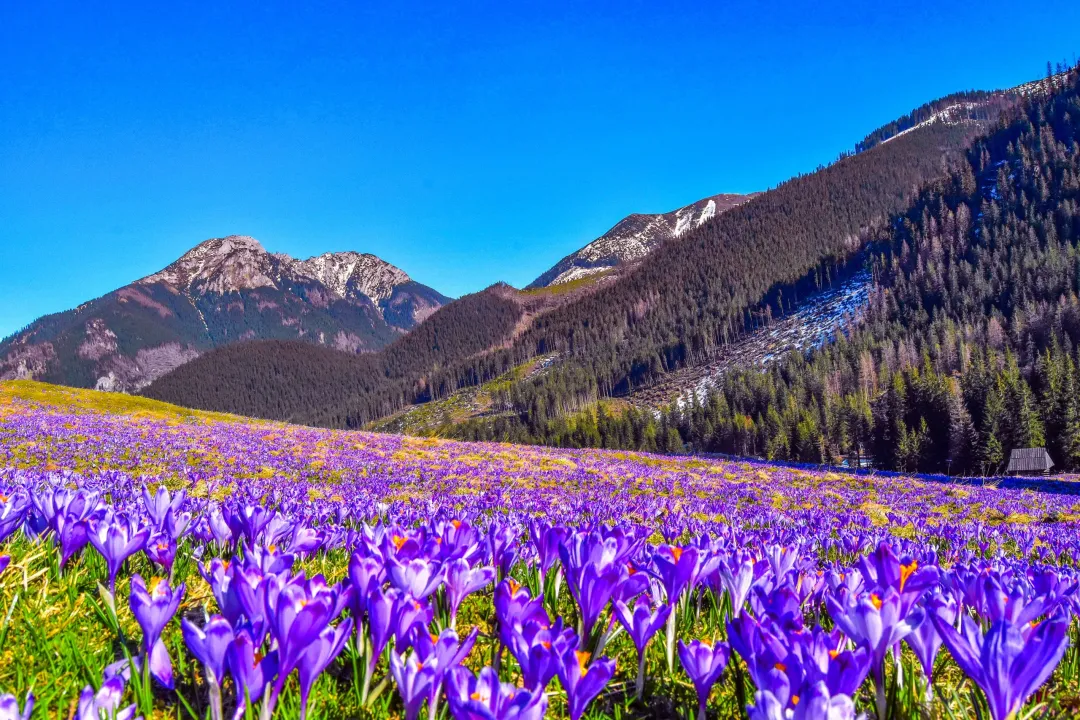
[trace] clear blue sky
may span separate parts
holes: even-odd
[[[235,233],[254,235],[269,249],[301,256],[345,248],[376,253],[446,294],[461,295],[503,279],[519,287],[629,213],[666,211],[710,194],[759,190],[831,160],[877,126],[952,90],[1009,86],[1043,74],[1046,60],[1072,59],[1080,47],[1078,2],[913,2],[851,9],[852,3],[620,2],[315,2],[204,3],[42,2],[0,3],[0,337],[47,312],[63,310],[159,269],[205,238]]]

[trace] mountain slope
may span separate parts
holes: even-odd
[[[640,260],[662,242],[682,235],[712,218],[754,197],[757,193],[744,195],[722,194],[709,197],[671,212],[660,214],[632,214],[623,219],[606,233],[579,250],[565,257],[530,284],[528,288],[539,288],[572,281],[598,273],[619,265]]]
[[[239,343],[215,350],[161,377],[142,392],[148,397],[201,408],[221,407],[235,414],[337,427],[359,427],[356,416],[380,417],[419,399],[436,399],[477,382],[477,370],[470,369],[457,376],[446,369],[460,366],[461,359],[482,357],[486,351],[511,340],[531,305],[509,286],[498,285],[448,303],[407,333],[378,352],[357,355],[303,343],[268,340]]]
[[[984,117],[949,117],[926,123],[810,174],[800,176],[701,223],[659,245],[650,253],[648,262],[631,263],[605,283],[567,282],[517,293],[496,287],[469,300],[500,321],[475,343],[452,345],[444,342],[444,332],[456,338],[481,325],[452,303],[394,346],[412,346],[411,352],[381,353],[382,380],[355,395],[339,395],[327,405],[288,415],[301,422],[357,427],[416,403],[441,398],[456,390],[495,379],[539,357],[552,358],[544,373],[514,382],[504,396],[512,413],[528,425],[542,425],[607,396],[620,396],[658,381],[672,370],[709,361],[721,347],[739,338],[752,325],[754,312],[769,304],[781,312],[791,309],[799,297],[830,284],[862,250],[877,229],[888,224],[891,214],[904,210],[922,187],[946,175],[963,157],[972,140],[994,127],[1001,112],[1019,101],[1016,93],[992,93]],[[242,385],[244,394],[265,389],[260,417],[279,417],[274,388],[255,366],[244,369],[244,357],[218,352],[166,376],[146,391],[152,397],[206,409],[235,410],[232,387]]]
[[[448,298],[411,280],[404,272],[374,256],[355,253],[331,253],[301,261],[282,254],[270,254],[255,239],[241,235],[206,240],[163,270],[68,311],[40,318],[20,332],[0,342],[0,379],[29,378],[71,385],[123,391],[138,390],[164,374],[214,348],[237,341],[262,338],[299,339],[353,352],[377,350],[448,302]]]

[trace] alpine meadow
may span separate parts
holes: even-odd
[[[0,7],[0,388],[0,720],[1062,720],[1080,717],[1080,61],[1068,59],[1080,14],[1076,7],[916,2],[887,12],[832,3],[474,3],[141,5],[60,3]]]

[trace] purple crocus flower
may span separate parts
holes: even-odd
[[[488,543],[492,565],[499,570],[499,577],[503,578],[507,576],[517,557],[518,551],[516,547],[519,536],[518,530],[513,527],[494,522],[488,527]]]
[[[541,576],[546,576],[549,571],[559,559],[559,548],[569,535],[569,531],[566,527],[554,526],[536,522],[530,524],[529,529],[530,540],[536,552],[539,561]]]
[[[244,543],[243,548],[243,567],[251,569],[256,569],[267,575],[286,575],[295,562],[295,555],[283,551],[275,545],[248,545]]]
[[[352,618],[347,618],[336,627],[325,627],[303,652],[298,662],[298,672],[301,696],[300,716],[301,720],[306,717],[307,704],[313,684],[318,677],[340,653],[352,631]]]
[[[426,629],[433,619],[433,609],[428,605],[408,595],[402,594],[395,606],[394,613],[394,634],[396,638],[395,647],[399,652],[408,647],[413,635],[413,629],[417,627],[426,634]]]
[[[118,515],[109,520],[104,520],[93,524],[88,535],[89,541],[106,561],[109,577],[109,591],[115,593],[115,579],[122,565],[129,557],[144,548],[151,529],[147,527],[138,528],[127,516]]]
[[[152,578],[149,588],[140,575],[134,574],[131,580],[130,607],[143,632],[144,652],[149,659],[150,673],[164,686],[171,689],[173,685],[171,659],[161,637],[164,628],[176,613],[186,588],[183,583],[174,590],[167,581],[161,578]]]
[[[494,567],[485,567],[473,569],[465,559],[458,559],[451,562],[446,566],[445,579],[445,590],[450,611],[451,627],[456,626],[456,616],[459,608],[465,597],[488,585],[494,580],[496,573]]]
[[[660,580],[667,594],[667,600],[669,604],[677,603],[682,593],[696,584],[702,567],[701,549],[693,546],[689,546],[684,548],[676,546],[663,546],[653,555],[653,563],[656,575]]]
[[[436,670],[433,666],[427,665],[419,659],[416,651],[411,651],[404,659],[398,652],[391,652],[390,659],[390,667],[391,673],[405,706],[405,714],[406,720],[416,720],[422,705],[429,695],[429,691],[434,680]]]
[[[250,633],[246,630],[238,630],[226,653],[226,666],[237,689],[237,718],[242,715],[248,702],[255,706],[260,701],[271,684],[277,676],[278,666],[278,655],[276,649],[263,656],[259,650]]]
[[[375,665],[382,654],[395,630],[397,615],[397,609],[401,596],[397,590],[391,589],[387,590],[377,587],[370,592],[366,603],[368,614],[368,633],[372,646],[369,661],[369,673],[374,670]]]
[[[533,599],[528,589],[520,585],[512,578],[507,578],[497,586],[494,592],[493,603],[499,627],[499,635],[504,645],[510,645],[512,631],[520,631],[529,620],[535,620],[545,627],[551,624],[544,606],[542,593]]]
[[[519,628],[515,627],[511,629],[508,646],[521,668],[525,687],[542,691],[556,674],[566,653],[577,646],[577,638],[573,630],[563,627],[562,617],[558,618],[554,624],[549,626],[546,617],[542,622],[535,619],[528,620]]]
[[[228,583],[224,593],[224,604],[219,598],[219,606],[226,617],[235,625],[243,620],[247,622],[256,643],[261,644],[269,630],[267,603],[267,596],[271,585],[277,577],[270,575],[264,575],[262,571],[255,567],[243,567],[233,564],[230,568]],[[215,590],[215,595],[222,594]]]
[[[156,528],[164,528],[168,515],[173,512],[177,512],[182,505],[186,497],[186,490],[181,490],[173,496],[165,486],[159,486],[153,496],[150,495],[149,488],[144,486],[142,490],[142,499],[148,515]]]
[[[163,569],[165,573],[171,576],[177,550],[176,542],[168,532],[160,531],[150,536],[146,542],[145,553],[149,559]]]
[[[883,541],[874,552],[860,560],[859,566],[869,586],[881,593],[887,588],[894,588],[901,600],[900,606],[901,614],[905,616],[907,612],[927,590],[938,585],[939,571],[937,567],[930,565],[920,565],[917,559],[910,557],[899,558],[889,543]]]
[[[541,688],[532,690],[519,688],[509,683],[500,682],[497,671],[485,666],[476,677],[468,668],[457,667],[449,675],[447,696],[452,716],[457,720],[542,720],[547,708],[547,697]]]
[[[736,553],[725,559],[721,557],[716,573],[713,577],[719,577],[722,588],[728,592],[733,615],[738,617],[743,610],[751,589],[760,578],[769,565],[766,561],[755,562],[754,558],[748,553]]]
[[[0,720],[29,720],[34,706],[34,696],[28,692],[26,696],[24,705],[21,712],[17,698],[13,695],[9,694],[0,695]]]
[[[15,532],[19,525],[23,523],[32,504],[29,493],[22,489],[17,489],[13,493],[6,495],[0,491],[0,542],[2,542]]]
[[[390,582],[397,589],[419,600],[423,600],[433,593],[442,583],[444,578],[442,568],[437,562],[421,557],[414,558],[400,563],[396,558],[390,557],[387,563],[387,571]]]
[[[220,720],[222,716],[220,686],[224,678],[226,654],[235,637],[231,624],[223,616],[215,615],[207,621],[204,627],[199,627],[186,618],[181,618],[181,627],[187,649],[204,665],[210,696],[211,715],[214,720]]]
[[[325,534],[318,529],[296,525],[293,530],[290,542],[288,544],[288,552],[295,554],[304,554],[316,551],[322,547],[325,540]]]
[[[57,515],[57,538],[61,549],[60,568],[64,567],[69,559],[83,549],[89,543],[89,535],[88,520],[69,514]]]
[[[221,545],[226,546],[232,543],[233,539],[233,531],[224,517],[219,506],[215,506],[205,515],[207,524],[213,539]]]
[[[919,661],[927,680],[932,680],[934,662],[942,642],[935,623],[931,621],[935,614],[951,626],[955,623],[958,612],[956,600],[950,596],[939,591],[925,599],[924,608],[928,617],[906,637],[905,641],[914,652]],[[931,686],[928,682],[928,692]]]
[[[687,644],[680,640],[678,644],[679,657],[684,669],[694,685],[699,701],[698,720],[704,720],[706,707],[711,690],[726,668],[730,655],[730,646],[721,642],[716,642],[711,645],[697,640]]]
[[[635,685],[636,697],[640,697],[644,687],[645,651],[647,644],[665,623],[672,610],[671,605],[660,605],[654,611],[647,596],[639,596],[632,609],[621,601],[615,601],[613,605],[615,616],[631,637],[638,654],[638,672]]]
[[[77,720],[130,720],[135,717],[136,708],[134,704],[120,709],[125,687],[124,679],[120,676],[114,676],[105,680],[96,693],[90,685],[82,690],[78,703]]]
[[[749,708],[749,720],[856,720],[856,713],[854,703],[850,695],[831,693],[825,682],[819,681],[811,686],[793,709],[786,708],[785,703],[767,690],[756,692],[755,705]]]
[[[589,704],[596,698],[613,676],[615,668],[615,661],[608,658],[602,658],[590,663],[590,653],[571,649],[563,657],[558,672],[560,682],[566,692],[571,720],[579,720]]]
[[[572,592],[581,612],[582,624],[581,642],[584,644],[588,642],[597,621],[609,602],[616,586],[621,578],[621,568],[616,566],[604,566],[588,562],[570,585]]]
[[[836,624],[856,645],[867,649],[871,657],[871,670],[877,690],[877,713],[880,720],[884,720],[887,701],[885,693],[884,665],[886,653],[907,636],[924,620],[923,608],[916,606],[904,614],[901,607],[902,599],[901,594],[889,586],[881,596],[875,593],[867,593],[850,604],[842,604],[831,594],[826,601],[828,610]]]
[[[483,551],[480,534],[468,521],[454,519],[440,525],[437,546],[438,557],[444,562],[460,559],[465,559],[471,564],[475,563]]]
[[[363,557],[355,552],[350,559],[348,573],[353,592],[354,614],[359,618],[364,609],[363,605],[366,601],[368,595],[374,588],[381,587],[385,577],[385,565],[376,559],[369,557]]]
[[[639,549],[640,542],[615,529],[606,534],[599,532],[586,533],[582,532],[569,536],[558,548],[571,593],[581,612],[582,624],[582,635],[580,640],[583,645],[589,642],[594,624],[609,601],[616,586],[623,579],[622,570],[633,553]]]
[[[269,577],[265,603],[266,615],[270,632],[277,644],[279,669],[278,676],[269,702],[271,710],[288,676],[297,668],[301,658],[311,643],[315,641],[340,611],[337,605],[338,595],[316,579],[307,584],[300,575],[287,582],[276,576]]]
[[[1,576],[11,562],[11,555],[0,555],[0,574]]]
[[[181,627],[187,649],[205,666],[208,679],[219,684],[224,678],[224,669],[227,650],[235,638],[232,626],[223,616],[215,615],[209,619],[202,628],[185,618],[181,618]]]
[[[479,630],[475,629],[460,643],[456,632],[452,629],[445,629],[437,636],[428,634],[425,628],[414,624],[412,632],[413,638],[411,644],[418,659],[426,666],[433,670],[428,697],[429,720],[435,720],[437,713],[437,703],[442,690],[444,679],[449,672],[461,664],[474,647]]]
[[[984,637],[977,623],[967,615],[962,618],[963,635],[938,615],[930,616],[953,658],[964,672],[984,691],[993,720],[1004,720],[1015,717],[1023,704],[1051,675],[1063,656],[1068,644],[1069,619],[1055,618],[1039,623],[1033,628],[1026,623],[1027,635],[1022,627],[1006,620],[994,621]]]

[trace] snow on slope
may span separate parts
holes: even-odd
[[[702,401],[725,373],[735,368],[764,368],[791,351],[807,351],[829,342],[850,323],[855,322],[868,301],[872,283],[868,273],[859,273],[837,287],[824,290],[804,300],[795,311],[783,317],[775,318],[766,326],[756,329],[735,342],[720,348],[719,352],[710,362],[672,372],[662,383],[635,393],[631,398],[637,404],[653,408],[663,406],[675,400],[681,407],[693,392]]]
[[[667,213],[659,214],[633,214],[625,218],[603,235],[561,261],[530,284],[530,288],[545,287],[575,280],[604,271],[621,264],[639,261],[665,240],[681,236],[690,230],[700,226],[717,215],[747,201],[755,195],[719,194]]]
[[[410,278],[405,272],[373,255],[353,252],[328,253],[296,263],[296,267],[303,273],[321,282],[333,291],[338,297],[345,297],[357,292],[366,296],[376,303],[391,296],[395,287],[410,282]]]
[[[290,279],[311,279],[323,284],[338,300],[363,294],[376,304],[389,298],[395,288],[412,281],[405,272],[373,255],[353,252],[328,253],[304,260],[297,260],[285,254],[269,254],[258,241],[248,236],[230,236],[204,241],[165,269],[140,280],[138,284],[166,283],[180,290],[202,294],[210,292],[224,294],[265,287],[279,288]]]

